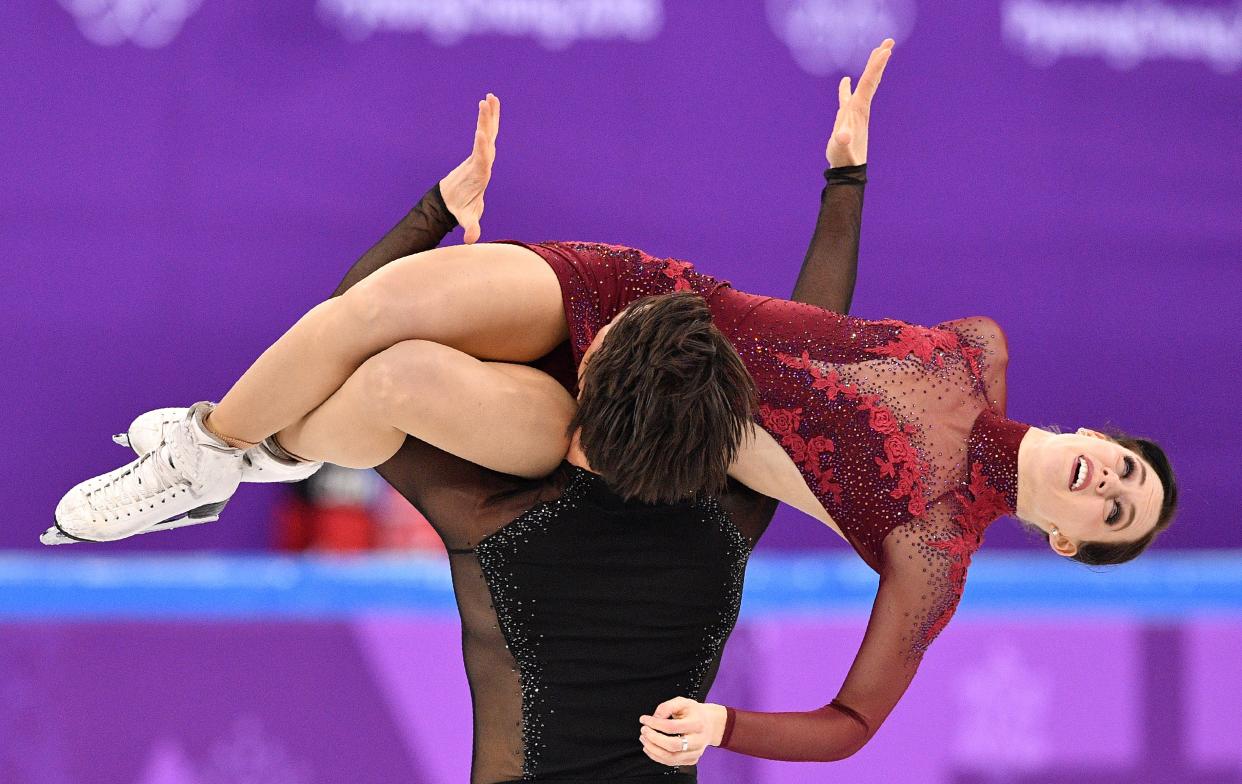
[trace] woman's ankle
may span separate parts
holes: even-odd
[[[212,418],[214,412],[214,408],[212,412],[207,413],[203,420],[203,427],[210,433],[231,447],[244,450],[255,446],[260,442],[254,442],[234,437],[222,432],[213,425]]]

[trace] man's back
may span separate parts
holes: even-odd
[[[622,501],[596,475],[566,463],[543,480],[525,480],[489,471],[411,438],[380,473],[425,514],[447,545],[463,627],[463,647],[475,712],[475,745],[472,780],[478,784],[522,780],[670,780],[670,769],[647,759],[638,740],[638,717],[674,695],[703,699],[714,676],[721,649],[736,619],[746,558],[770,518],[776,503],[737,484],[726,497],[665,506]],[[693,769],[684,769],[671,780],[693,780]]]

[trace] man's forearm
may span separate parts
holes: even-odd
[[[830,168],[825,173],[827,183],[821,194],[821,203],[816,226],[794,289],[791,299],[845,314],[849,312],[856,279],[863,198],[866,181],[866,164]]]
[[[445,204],[438,183],[426,193],[409,213],[351,267],[332,295],[338,296],[383,266],[397,259],[437,247],[442,240],[458,223]]]

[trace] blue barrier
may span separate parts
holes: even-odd
[[[455,610],[446,559],[438,555],[370,555],[353,557],[241,555],[69,555],[0,554],[0,620],[51,618],[320,618],[375,613],[454,614]],[[1044,554],[982,553],[972,563],[962,615],[998,613],[1071,613],[1167,619],[1206,614],[1242,615],[1242,550],[1186,553],[1153,553],[1125,566],[1094,570]],[[743,617],[866,613],[875,592],[877,576],[851,554],[788,555],[761,553],[753,557],[748,568]]]

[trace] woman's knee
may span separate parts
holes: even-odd
[[[420,338],[431,336],[430,326],[438,318],[446,317],[439,304],[448,298],[434,286],[411,290],[406,290],[369,279],[355,286],[335,300],[338,304],[338,328],[349,329],[376,339]]]
[[[375,412],[391,423],[398,413],[408,416],[426,403],[447,392],[445,386],[448,375],[448,360],[445,346],[422,340],[404,340],[370,357],[358,370],[367,390],[367,397]]]

